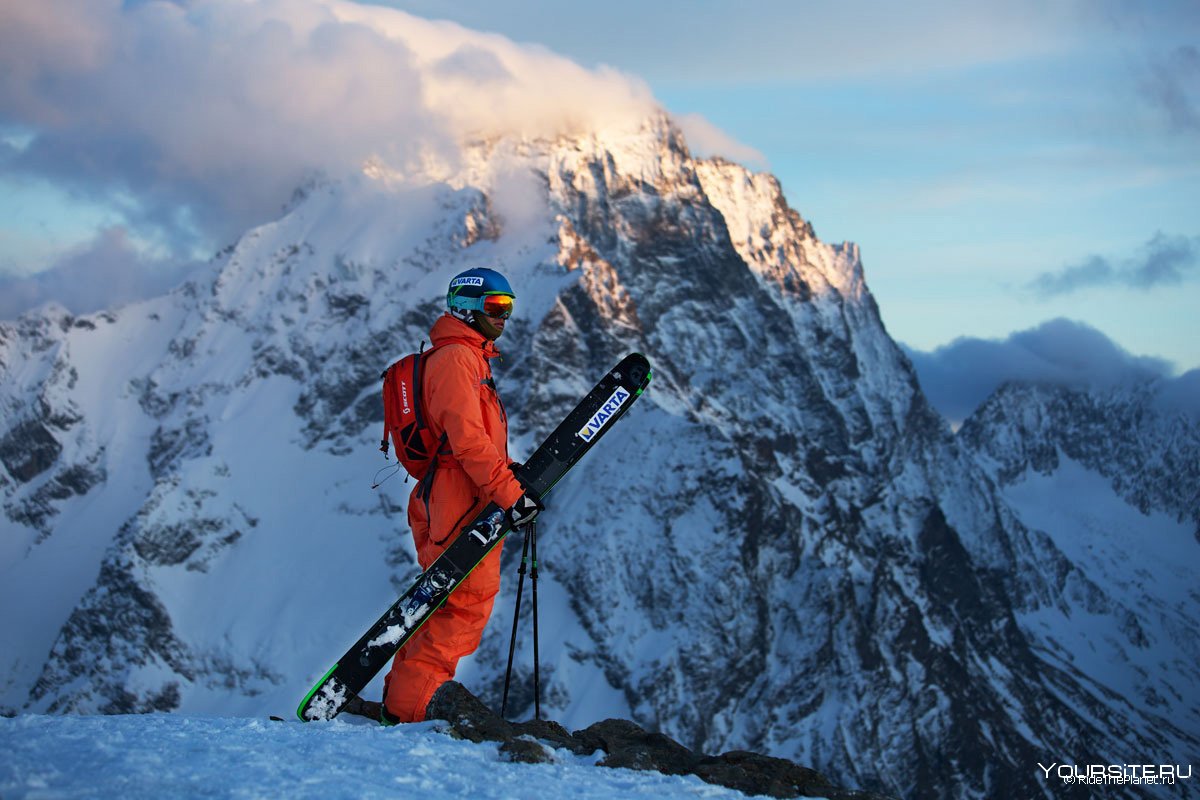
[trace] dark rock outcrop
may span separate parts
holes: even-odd
[[[578,755],[604,753],[597,766],[653,771],[671,775],[694,775],[707,782],[751,794],[782,798],[801,797],[823,797],[832,800],[882,800],[882,795],[841,789],[815,770],[800,766],[788,760],[742,751],[733,751],[714,756],[695,752],[664,734],[647,731],[629,720],[609,719],[572,733],[556,722],[541,719],[516,724],[500,717],[459,683],[452,681],[443,685],[434,695],[427,710],[427,718],[449,721],[451,735],[475,742],[493,741],[501,743],[500,750],[511,762],[542,763],[553,760],[551,749],[566,749]]]

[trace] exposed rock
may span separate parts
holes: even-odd
[[[5,504],[4,510],[7,517],[14,522],[39,530],[38,542],[50,535],[52,527],[50,521],[58,514],[60,504],[74,496],[86,495],[91,489],[107,480],[107,473],[102,463],[103,449],[83,463],[64,465],[51,477],[24,499]]]
[[[827,778],[816,771],[787,760],[744,751],[731,751],[719,756],[701,758],[693,772],[706,781],[756,795],[763,794],[778,798],[803,797],[824,797],[830,800],[869,800],[883,796],[867,792],[843,790],[832,785]]]
[[[517,736],[511,724],[493,712],[460,684],[452,680],[442,685],[433,695],[426,711],[427,718],[449,720],[453,734],[473,742],[494,741],[506,742]]]
[[[458,682],[450,681],[438,689],[427,708],[427,718],[448,720],[451,734],[474,742],[492,741],[501,743],[500,752],[513,762],[546,763],[554,760],[549,748],[563,748],[581,755],[604,752],[597,766],[659,772],[672,775],[694,775],[707,782],[755,795],[767,795],[778,798],[805,797],[823,797],[832,800],[883,800],[881,795],[847,790],[834,786],[820,773],[787,760],[743,751],[733,751],[717,756],[698,754],[664,734],[648,731],[628,720],[608,719],[571,734],[553,720],[533,720],[523,723],[510,723],[495,713]]]
[[[681,744],[660,733],[648,732],[628,720],[610,719],[595,724],[575,734],[590,749],[599,749],[608,754],[599,764],[605,766],[657,771],[666,774],[691,774],[700,760],[698,755]]]
[[[505,755],[509,761],[523,763],[550,763],[554,758],[544,745],[530,738],[521,737],[505,741],[498,750]]]
[[[13,477],[23,483],[29,482],[38,475],[52,467],[60,455],[62,448],[55,436],[39,420],[31,419],[12,426],[0,440],[0,460]]]

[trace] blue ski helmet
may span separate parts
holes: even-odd
[[[508,316],[512,308],[512,299],[516,297],[508,281],[499,273],[489,268],[473,268],[457,275],[450,281],[447,294],[447,307],[453,315],[470,323],[472,311],[480,311],[493,316]]]

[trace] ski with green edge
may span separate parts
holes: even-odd
[[[296,713],[302,721],[331,720],[370,682],[509,531],[505,510],[492,503],[458,533],[450,545],[350,648],[305,696]],[[631,406],[651,381],[651,369],[648,360],[639,353],[631,353],[610,370],[520,468],[517,475],[523,484],[545,498],[556,484]]]

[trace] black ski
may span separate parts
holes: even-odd
[[[304,721],[332,719],[362,690],[426,621],[484,557],[509,533],[505,511],[493,503],[488,505],[472,523],[463,528],[446,550],[314,686],[298,707],[297,716]],[[639,353],[631,353],[610,370],[523,465],[518,474],[523,484],[545,497],[555,485],[603,435],[617,418],[624,414],[649,383],[652,374],[648,360]]]

